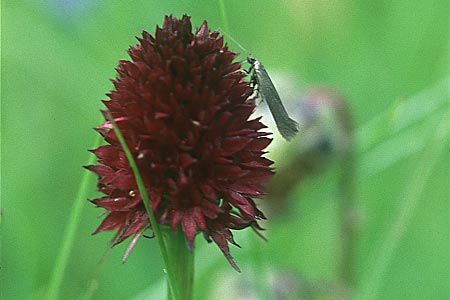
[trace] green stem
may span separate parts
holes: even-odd
[[[229,32],[228,18],[227,18],[225,6],[224,0],[219,0],[219,10],[222,21],[223,26],[225,30],[225,31]]]
[[[445,113],[439,125],[433,128],[434,132],[429,134],[431,136],[426,142],[427,147],[425,147],[420,157],[417,158],[415,170],[411,172],[410,184],[405,186],[405,190],[402,194],[402,200],[396,214],[393,222],[382,243],[381,247],[377,252],[377,256],[373,263],[367,268],[368,274],[360,281],[363,283],[357,299],[367,300],[380,299],[379,295],[382,285],[385,273],[390,265],[403,236],[411,221],[426,185],[432,176],[432,172],[439,160],[439,156],[448,144],[443,141],[448,133],[448,120],[447,113]]]
[[[152,227],[155,236],[158,242],[161,254],[163,258],[166,273],[169,287],[173,300],[177,300],[181,299],[179,296],[179,290],[177,290],[176,285],[175,274],[170,263],[170,259],[175,259],[176,255],[172,257],[168,255],[161,231],[154,215],[150,207],[150,200],[146,190],[145,185],[139,171],[135,161],[125,141],[125,140],[112,116],[109,113],[107,117],[113,126],[114,131],[125,153],[131,168],[134,174],[138,188],[140,193]]]
[[[194,267],[194,248],[190,252],[186,244],[185,235],[179,225],[175,234],[168,229],[163,235],[165,239],[166,248],[169,255],[172,259],[172,269],[175,275],[177,289],[180,293],[180,299],[185,300],[193,300]],[[169,289],[168,298],[169,300],[173,300],[173,298]]]
[[[341,175],[339,179],[339,195],[338,210],[340,223],[341,237],[341,256],[339,268],[339,277],[343,284],[347,295],[344,299],[352,300],[355,286],[354,278],[355,262],[356,225],[356,207],[354,191],[355,191],[355,155],[354,128],[351,115],[349,108],[341,98],[337,98],[331,103],[334,109],[339,123],[342,127],[343,135],[343,140],[346,140],[346,144],[339,162],[340,163]]]
[[[87,172],[84,172],[80,186],[71,210],[67,227],[63,237],[62,245],[56,259],[45,298],[50,300],[59,299],[59,294],[65,270],[67,266],[70,253],[74,243],[76,233],[80,220],[81,213],[88,197],[88,192],[90,191],[91,173]],[[95,149],[101,143],[101,136],[97,136],[95,144]],[[88,164],[90,165],[95,163],[95,156],[91,155]]]
[[[354,196],[354,163],[353,146],[350,144],[348,149],[341,160],[341,174],[339,186],[340,188],[339,213],[341,236],[341,257],[339,269],[340,277],[347,290],[347,299],[353,299],[352,295],[354,287],[354,280],[353,275],[355,254],[354,256],[356,223],[355,216],[356,212]]]

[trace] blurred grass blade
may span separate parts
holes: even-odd
[[[359,178],[362,178],[373,175],[388,168],[397,162],[421,151],[427,144],[426,142],[430,133],[437,127],[442,117],[442,110],[448,111],[448,85],[450,82],[450,77],[442,80],[431,87],[423,91],[401,103],[395,103],[393,106],[364,125],[356,132],[356,137],[358,148],[358,152],[360,157],[358,167]]]
[[[225,30],[225,31],[229,32],[229,30],[230,30],[227,16],[225,6],[224,0],[218,0],[219,7],[219,11],[223,26]]]
[[[95,292],[98,288],[98,283],[95,279],[91,279],[88,283],[87,290],[81,295],[79,299],[82,300],[89,300],[93,299],[93,296]]]
[[[358,177],[363,178],[374,175],[390,167],[394,164],[406,158],[419,152],[427,146],[427,140],[431,132],[438,126],[443,114],[442,111],[438,111],[434,114],[430,115],[426,121],[418,126],[414,126],[400,132],[389,139],[387,139],[360,157],[358,167]]]
[[[386,235],[386,237],[382,243],[380,249],[374,252],[377,256],[372,266],[366,267],[367,273],[363,277],[362,286],[356,299],[361,300],[376,300],[380,291],[385,273],[391,263],[400,242],[404,234],[407,229],[421,195],[427,182],[430,178],[433,170],[443,149],[448,144],[443,142],[447,134],[448,122],[447,114],[445,114],[435,132],[431,139],[426,143],[427,147],[417,161],[417,165],[408,184],[405,188],[401,203],[392,225]]]
[[[80,218],[83,207],[86,203],[90,189],[91,191],[90,185],[92,182],[90,172],[84,172],[78,193],[73,204],[66,230],[63,237],[62,246],[57,256],[50,279],[47,291],[46,299],[60,299],[59,294],[64,274],[72,248],[74,244],[75,236],[78,226],[80,223]],[[94,164],[97,157],[91,154],[88,165]],[[96,137],[95,148],[99,147],[101,140],[101,136]]]
[[[425,90],[413,96],[402,104],[393,122],[393,134],[428,117],[437,111],[442,111],[443,106],[448,105],[448,90],[450,82],[450,77],[443,79]]]
[[[356,133],[356,138],[359,147],[358,152],[362,153],[374,148],[375,145],[385,141],[387,136],[396,134],[402,130],[419,122],[442,110],[444,107],[448,106],[448,87],[450,83],[450,77],[447,77],[428,88],[409,98],[403,101],[400,100],[384,112],[378,115],[358,129]]]

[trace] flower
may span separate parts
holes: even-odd
[[[249,119],[256,105],[250,98],[253,90],[244,79],[246,73],[240,72],[241,62],[232,62],[238,55],[229,50],[217,32],[210,32],[206,21],[193,33],[189,16],[184,15],[180,20],[166,15],[162,29],[157,27],[154,37],[144,31],[138,45],[131,47],[128,51],[132,61],[121,60],[117,69],[118,76],[113,82],[115,89],[106,95],[111,99],[103,102],[107,108],[103,115],[111,114],[125,138],[137,164],[150,198],[151,208],[159,224],[170,226],[174,232],[180,223],[188,246],[191,250],[196,235],[200,230],[208,242],[214,241],[234,268],[239,270],[230,253],[228,243],[235,244],[231,230],[238,230],[248,227],[259,228],[257,220],[265,218],[252,199],[265,195],[262,184],[272,176],[271,161],[263,156],[271,140],[261,129],[266,128],[258,119]],[[99,164],[85,167],[99,175],[98,190],[106,195],[91,201],[96,205],[106,209],[109,213],[94,233],[110,230],[117,230],[112,246],[131,236],[139,237],[150,225],[133,173],[110,122],[106,121],[96,129],[108,144],[91,151],[98,157]]]

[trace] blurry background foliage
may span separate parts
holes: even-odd
[[[153,34],[156,25],[162,25],[163,15],[170,14],[180,18],[183,13],[191,14],[194,27],[207,19],[212,29],[223,28],[263,62],[279,87],[286,83],[279,74],[288,74],[295,80],[291,88],[301,93],[316,85],[333,87],[348,99],[356,129],[356,167],[354,180],[356,193],[358,233],[355,249],[356,299],[405,299],[436,300],[449,299],[448,178],[448,95],[449,77],[448,52],[449,4],[446,0],[314,1],[225,1],[225,22],[215,1],[111,1],[32,0],[28,1],[2,1],[2,104],[1,108],[2,158],[2,228],[1,299],[36,299],[47,285],[80,182],[96,136],[92,129],[102,121],[99,109],[103,107],[100,101],[112,86],[108,78],[114,78],[118,59],[128,59],[126,51],[143,29]],[[297,289],[323,289],[322,299],[335,299],[325,291],[337,281],[340,244],[337,213],[339,166],[333,163],[325,171],[304,179],[283,201],[286,207],[275,214],[268,213],[269,221],[265,222],[267,243],[257,238],[251,230],[236,233],[236,240],[243,249],[232,248],[232,253],[244,273],[238,274],[229,266],[216,246],[206,244],[200,235],[197,239],[196,299],[233,295],[235,299],[244,299],[244,291],[248,297],[277,287],[282,290]],[[117,246],[102,264],[98,264],[113,234],[90,235],[99,224],[101,211],[86,201],[62,286],[60,299],[160,299],[165,293],[161,260],[156,241],[144,239],[139,242],[125,265],[120,261],[128,243]],[[270,154],[273,158],[284,158],[281,150],[298,144],[286,145],[275,135],[281,146]],[[91,175],[92,199],[95,195],[95,176]],[[228,40],[233,50],[241,50]],[[290,90],[280,90],[280,94],[288,94]],[[285,101],[299,101],[300,96]]]

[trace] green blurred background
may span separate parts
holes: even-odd
[[[90,156],[87,150],[93,147],[97,134],[91,129],[101,122],[101,101],[112,86],[108,78],[115,78],[115,68],[119,59],[127,59],[126,49],[134,44],[143,29],[153,33],[156,25],[162,25],[163,16],[170,13],[179,18],[184,13],[191,15],[194,26],[199,26],[205,18],[212,28],[223,28],[262,61],[270,72],[291,74],[300,82],[302,91],[316,85],[333,87],[347,97],[356,127],[356,147],[355,198],[357,205],[358,236],[355,245],[356,299],[407,299],[436,300],[449,299],[448,170],[448,95],[449,77],[448,52],[449,4],[446,0],[350,1],[226,1],[224,11],[216,1],[93,1],[48,0],[44,1],[2,1],[2,96],[1,116],[2,158],[2,228],[1,299],[39,299],[46,288],[62,243],[72,207]],[[250,230],[236,233],[236,239],[243,249],[232,248],[232,253],[243,272],[239,275],[227,263],[216,246],[206,244],[200,235],[197,239],[196,299],[226,299],[231,294],[237,299],[247,299],[232,280],[237,279],[247,292],[262,293],[271,287],[267,282],[270,275],[297,286],[304,283],[310,289],[321,290],[319,299],[337,299],[332,286],[339,282],[338,267],[340,253],[339,222],[337,214],[340,170],[338,164],[331,164],[325,171],[302,181],[283,202],[286,207],[265,221],[267,243],[260,240]],[[115,247],[103,263],[98,263],[108,246],[113,233],[91,234],[99,224],[101,211],[86,200],[76,233],[76,241],[71,251],[59,299],[161,299],[165,293],[162,265],[156,240],[141,239],[125,265],[120,262],[127,243]],[[95,176],[90,175],[92,194],[88,197],[95,197]],[[231,41],[232,50],[240,51]]]

